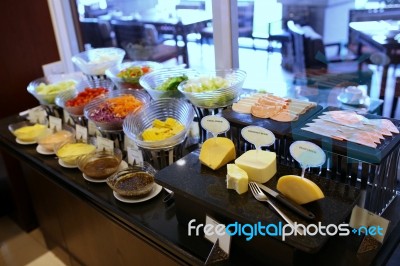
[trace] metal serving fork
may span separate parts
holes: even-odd
[[[281,211],[275,204],[270,201],[268,197],[264,194],[255,182],[250,182],[249,185],[251,191],[255,198],[259,201],[263,202],[267,202],[282,218],[296,230],[299,235],[304,235],[304,233],[302,229],[300,228],[296,228],[294,222]]]

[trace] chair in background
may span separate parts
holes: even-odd
[[[115,34],[112,30],[110,23],[108,21],[100,20],[96,18],[82,18],[80,21],[80,27],[83,45],[91,44],[89,45],[93,48],[108,47],[116,46]]]
[[[171,59],[176,58],[177,62],[179,62],[180,48],[176,45],[167,45],[159,42],[158,33],[154,25],[146,24],[136,21],[130,21],[112,20],[111,23],[116,36],[117,46],[125,50],[127,57],[131,60],[145,60],[159,62],[164,62]]]
[[[253,22],[254,8],[254,4],[249,2],[247,3],[242,3],[238,2],[238,36],[241,37],[251,38],[254,42],[253,37]],[[213,27],[211,22],[209,25],[204,28],[200,31],[200,43],[203,44],[203,40],[209,40],[213,38]]]
[[[304,85],[320,88],[333,88],[345,82],[361,85],[366,85],[369,93],[373,71],[365,67],[359,71],[357,57],[351,54],[347,55],[343,55],[340,43],[331,44],[325,45],[322,40],[321,36],[314,32],[311,28],[297,25],[292,21],[287,21],[287,27],[291,36],[292,46],[292,63],[295,80],[295,84]],[[326,48],[332,46],[336,47],[337,52],[333,56],[327,57]]]
[[[371,21],[390,20],[400,20],[400,7],[392,7],[372,9],[353,9],[349,10],[349,22]],[[356,54],[358,47],[358,42],[356,39],[355,33],[349,28],[348,37],[348,48]],[[368,55],[374,52],[367,46],[363,46],[361,52]]]

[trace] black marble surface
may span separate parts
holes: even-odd
[[[331,107],[327,107],[320,112],[315,114],[296,126],[291,133],[291,138],[295,140],[309,140],[321,146],[326,150],[335,152],[344,156],[375,164],[378,164],[391,153],[400,146],[400,134],[393,134],[393,136],[386,136],[382,142],[375,148],[365,146],[348,141],[338,141],[325,136],[320,135],[300,129],[307,123],[311,122],[325,111],[338,110],[338,108]],[[389,118],[385,118],[377,115],[367,114],[361,114],[370,119],[388,119],[392,121],[396,127],[400,130],[400,120]]]
[[[212,247],[210,242],[201,237],[188,236],[186,227],[179,224],[179,202],[166,207],[162,199],[168,194],[164,190],[157,196],[150,200],[139,204],[130,204],[121,202],[114,198],[112,191],[105,183],[92,183],[85,180],[78,169],[70,169],[61,167],[54,155],[41,155],[36,152],[36,145],[21,145],[16,143],[13,135],[8,131],[7,126],[21,119],[17,115],[0,119],[0,149],[14,156],[24,164],[29,164],[57,185],[68,191],[89,204],[94,208],[131,233],[169,253],[176,257],[179,264],[203,265]],[[356,253],[360,242],[360,237],[350,236],[345,238],[336,236],[329,238],[324,245],[325,240],[310,243],[311,247],[324,244],[320,251],[302,261],[302,256],[298,256],[287,264],[296,265],[304,265],[304,260],[309,265],[369,265],[376,261],[386,261],[400,238],[398,234],[390,234],[399,228],[400,214],[400,201],[397,197],[392,204],[388,207],[383,216],[391,221],[386,241],[379,253],[377,251],[361,256]],[[207,174],[206,180],[212,181],[209,189],[200,190],[215,197],[211,205],[228,199],[232,202],[249,202],[253,211],[258,212],[261,217],[249,215],[241,219],[252,221],[259,219],[271,219],[275,221],[280,219],[265,205],[255,201],[248,193],[239,197],[232,191],[225,190],[221,196],[218,192],[223,181],[219,176],[222,172],[218,172],[214,175]],[[243,249],[238,250],[233,246],[229,260],[223,265],[250,265],[273,264],[269,255],[277,250],[273,248],[280,245],[280,240],[274,239],[267,248],[263,242],[254,241],[262,253],[261,257],[253,256],[247,242],[244,242]],[[323,186],[328,196],[331,192],[338,196],[343,195],[342,205],[337,208],[346,209],[355,198],[357,190],[347,189],[345,185],[328,182]],[[183,178],[190,178],[193,172],[189,171],[184,174],[180,172],[175,172],[175,176],[181,176],[182,181],[187,187],[195,189],[195,185],[190,184]],[[322,205],[311,204],[307,206],[320,217],[326,213],[324,210],[318,211]],[[231,215],[232,211],[229,206],[220,206],[218,210]],[[211,171],[194,164],[191,169],[207,173]],[[291,245],[301,244],[302,240],[291,239]],[[284,259],[288,256],[285,252],[278,255]],[[204,194],[196,200],[202,204]],[[340,200],[335,197],[329,200],[333,202]],[[183,195],[184,191],[176,191],[178,195]],[[157,178],[163,178],[161,170]],[[244,204],[237,209],[245,210]],[[156,180],[161,184],[167,181]],[[285,243],[286,247],[293,247]],[[274,188],[272,183],[268,185]],[[170,172],[169,168],[164,169]],[[337,219],[341,220],[338,214]]]
[[[172,165],[164,169],[157,173],[156,178],[157,182],[185,198],[193,203],[193,207],[202,212],[202,207],[207,207],[218,213],[223,213],[226,220],[232,223],[237,221],[243,224],[246,223],[255,224],[260,221],[264,224],[272,223],[277,224],[280,222],[285,223],[275,212],[264,203],[257,201],[249,191],[241,195],[237,194],[234,190],[228,190],[226,187],[226,166],[214,171],[201,164],[198,158],[200,151],[195,151],[179,160]],[[311,223],[318,224],[319,222],[323,225],[333,224],[337,225],[345,221],[360,196],[360,191],[356,188],[321,177],[307,175],[308,178],[316,183],[324,192],[325,198],[305,205],[304,206],[315,214],[316,218]],[[295,248],[309,253],[313,253],[319,250],[324,244],[328,240],[329,236],[316,235],[317,236],[291,236],[286,239],[285,243]],[[264,184],[276,191],[276,185],[279,177],[289,174],[301,174],[295,169],[278,165],[278,172],[272,179]],[[278,203],[277,204],[292,220],[307,226],[310,222],[298,216]]]

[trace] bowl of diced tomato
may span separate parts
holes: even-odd
[[[164,66],[160,63],[149,61],[132,61],[130,62],[126,62],[119,64],[107,69],[105,73],[107,77],[113,81],[117,88],[122,89],[143,89],[139,83],[139,79],[143,76],[153,71],[154,70],[159,69]]]
[[[125,89],[121,90],[115,90],[110,92],[104,97],[94,100],[85,106],[84,110],[84,114],[87,119],[95,124],[99,130],[106,131],[115,131],[122,130],[122,125],[124,120],[127,115],[138,111],[151,101],[151,97],[143,90],[138,90]]]
[[[109,80],[98,80],[95,84],[84,81],[80,83],[74,91],[69,91],[58,95],[55,100],[56,104],[61,107],[65,110],[72,116],[84,116],[84,107],[96,98],[103,97],[113,89],[114,84]]]

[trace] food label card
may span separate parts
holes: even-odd
[[[28,111],[28,119],[31,123],[36,124],[34,123],[47,124],[47,115],[46,111],[43,108],[39,107],[35,107],[37,108],[33,108]]]
[[[383,243],[384,238],[390,221],[365,209],[355,206],[352,211],[352,212],[349,224],[352,228],[358,229],[360,232],[372,237],[381,243]]]
[[[252,143],[257,149],[261,149],[262,146],[267,147],[275,143],[275,136],[270,130],[257,126],[247,126],[241,130],[241,134],[244,139],[250,143]]]
[[[101,151],[102,150],[109,151],[113,151],[114,149],[114,141],[111,140],[103,137],[97,136],[97,149]]]
[[[125,151],[127,151],[129,147],[130,147],[134,149],[139,149],[135,142],[125,134],[124,135],[124,147],[123,147]]]
[[[63,111],[63,116],[65,123],[71,125],[75,125],[75,124],[73,120],[69,114],[64,108]]]
[[[88,134],[91,136],[96,136],[97,128],[95,124],[93,124],[95,123],[89,120],[88,123]]]
[[[75,125],[76,135],[76,140],[79,142],[87,143],[88,137],[88,131],[86,127],[77,124]]]
[[[230,249],[231,237],[230,235],[226,233],[226,227],[209,216],[207,214],[206,217],[204,231],[205,235],[204,236],[205,238],[213,243],[215,243],[219,238],[219,245],[222,250],[229,256]],[[206,229],[206,227],[211,229]]]
[[[57,132],[61,130],[62,128],[62,119],[57,117],[51,116],[49,116],[49,128],[55,132]]]
[[[291,155],[301,166],[305,168],[312,167],[318,167],[324,164],[326,160],[326,156],[324,151],[317,145],[311,142],[307,141],[294,141],[290,146],[290,153]]]
[[[144,160],[143,159],[143,155],[141,150],[137,148],[131,147],[127,147],[128,163],[128,164],[133,165],[143,165]]]
[[[201,123],[201,125],[206,131],[211,132],[214,137],[215,137],[219,134],[225,133],[226,132],[230,129],[230,125],[228,121],[224,118],[219,116],[214,115],[210,115],[202,118]]]

